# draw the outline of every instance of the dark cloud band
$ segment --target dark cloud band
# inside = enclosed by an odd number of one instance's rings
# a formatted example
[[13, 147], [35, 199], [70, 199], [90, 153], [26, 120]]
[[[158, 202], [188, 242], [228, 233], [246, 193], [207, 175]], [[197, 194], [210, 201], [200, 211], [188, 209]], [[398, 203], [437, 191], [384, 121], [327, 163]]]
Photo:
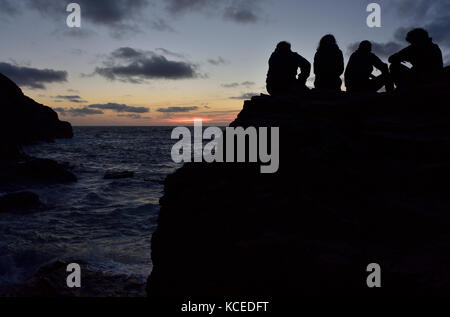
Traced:
[[161, 108], [157, 109], [158, 112], [165, 113], [184, 113], [193, 111], [198, 109], [198, 107], [197, 106], [193, 106], [191, 107], [175, 107]]
[[260, 14], [262, 10], [260, 7], [261, 0], [224, 0], [220, 1], [212, 0], [166, 0], [166, 10], [174, 15], [179, 15], [195, 11], [205, 11], [207, 10], [220, 12], [225, 20], [243, 24], [254, 23], [260, 22], [261, 18]]
[[239, 96], [231, 97], [228, 99], [241, 100], [246, 100], [250, 99], [254, 96], [259, 95], [258, 93], [246, 93]]
[[146, 80], [151, 79], [168, 79], [172, 80], [183, 79], [189, 79], [198, 77], [197, 68], [195, 64], [185, 61], [178, 61], [170, 60], [163, 56], [151, 51], [144, 51], [135, 49], [128, 47], [124, 47], [118, 49], [111, 53], [108, 59], [104, 61], [103, 66], [95, 68], [94, 73], [111, 80], [120, 80], [133, 83], [141, 83]]
[[86, 107], [92, 109], [109, 110], [120, 113], [147, 113], [151, 110], [145, 107], [138, 107], [130, 106], [123, 104], [112, 103], [109, 103], [105, 104], [93, 104]]
[[90, 109], [90, 108], [85, 107], [83, 108], [67, 108], [69, 109], [63, 108], [54, 108], [54, 110], [64, 116], [82, 117], [90, 115], [96, 115], [103, 114], [103, 111], [94, 109]]
[[0, 72], [6, 76], [12, 79], [17, 85], [34, 89], [45, 89], [45, 85], [51, 83], [57, 83], [66, 82], [68, 75], [66, 71], [60, 71], [49, 69], [39, 69], [28, 67], [23, 67], [7, 63], [0, 62]]

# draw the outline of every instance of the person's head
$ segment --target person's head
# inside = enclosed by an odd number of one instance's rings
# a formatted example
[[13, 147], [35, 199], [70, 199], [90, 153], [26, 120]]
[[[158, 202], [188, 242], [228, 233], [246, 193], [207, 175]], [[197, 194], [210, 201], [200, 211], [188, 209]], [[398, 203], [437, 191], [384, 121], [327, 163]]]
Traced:
[[365, 40], [361, 42], [359, 46], [359, 50], [363, 52], [370, 53], [372, 50], [372, 45], [370, 41]]
[[282, 41], [277, 44], [276, 51], [281, 52], [290, 52], [291, 50], [291, 45], [290, 43], [286, 41]]
[[424, 29], [420, 28], [415, 28], [417, 29], [414, 29], [409, 32], [408, 33], [406, 37], [406, 41], [413, 45], [419, 45], [431, 41], [431, 39], [429, 36], [428, 32]]
[[332, 46], [335, 45], [337, 45], [337, 42], [335, 38], [332, 34], [328, 34], [321, 38], [321, 39], [319, 43], [318, 49], [319, 49]]

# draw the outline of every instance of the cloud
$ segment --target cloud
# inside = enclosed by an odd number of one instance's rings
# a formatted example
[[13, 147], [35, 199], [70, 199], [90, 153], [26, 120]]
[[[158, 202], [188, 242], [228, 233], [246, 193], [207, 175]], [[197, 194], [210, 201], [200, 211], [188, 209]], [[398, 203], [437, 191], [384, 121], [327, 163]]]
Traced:
[[14, 81], [17, 85], [34, 89], [44, 89], [47, 87], [44, 85], [51, 83], [57, 83], [66, 82], [68, 75], [66, 71], [60, 71], [49, 69], [39, 69], [28, 67], [22, 67], [20, 66], [2, 62], [0, 62], [0, 72]]
[[167, 3], [166, 8], [170, 13], [175, 14], [182, 14], [191, 11], [201, 10], [209, 6], [214, 4], [214, 1], [208, 0], [166, 0]]
[[64, 116], [82, 117], [90, 115], [96, 115], [103, 114], [103, 111], [94, 109], [90, 109], [90, 108], [85, 107], [83, 108], [68, 108], [70, 109], [62, 108], [54, 108], [54, 110]]
[[0, 0], [0, 14], [9, 16], [13, 16], [18, 14], [19, 12], [19, 10], [16, 4], [9, 0]]
[[[406, 27], [399, 27], [394, 33], [393, 40], [384, 43], [372, 42], [373, 48], [373, 52], [381, 57], [388, 57], [402, 48], [409, 44], [405, 40], [407, 33], [414, 28], [418, 27], [422, 27], [427, 30], [434, 41], [438, 43], [441, 47], [450, 48], [450, 32], [447, 31], [450, 29], [450, 1], [446, 0], [436, 0], [432, 1], [426, 0], [398, 0], [389, 2], [390, 9], [395, 9], [399, 17], [410, 20], [410, 26]], [[348, 48], [350, 55], [359, 46], [359, 42], [350, 44]]]
[[450, 48], [450, 14], [448, 14], [448, 15], [437, 18], [433, 21], [424, 27], [429, 31], [431, 37], [440, 44], [448, 48]]
[[255, 83], [250, 81], [246, 81], [241, 83], [235, 82], [227, 84], [222, 84], [221, 86], [225, 88], [235, 88], [243, 86], [244, 87], [249, 87], [255, 85]]
[[164, 31], [171, 32], [175, 32], [175, 29], [167, 23], [164, 19], [159, 18], [151, 22], [151, 28], [155, 30], [163, 32]]
[[241, 100], [246, 100], [250, 99], [254, 96], [260, 95], [257, 93], [246, 93], [239, 96], [231, 97], [228, 99]]
[[185, 58], [185, 55], [180, 53], [173, 52], [169, 50], [162, 48], [157, 48], [156, 51], [161, 52], [163, 56], [164, 55], [169, 56], [177, 58]]
[[82, 96], [76, 95], [58, 95], [54, 97], [56, 99], [55, 102], [59, 102], [62, 100], [66, 100], [73, 103], [83, 103], [87, 102], [80, 97]]
[[212, 11], [220, 13], [224, 19], [233, 22], [243, 24], [256, 23], [261, 20], [260, 14], [262, 10], [260, 7], [261, 0], [224, 0], [220, 1], [210, 0], [166, 0], [166, 10], [173, 15], [181, 15], [190, 12], [206, 11], [210, 12]]
[[225, 84], [220, 85], [223, 87], [226, 88], [236, 88], [240, 86], [240, 84], [236, 82], [233, 83]]
[[[105, 27], [109, 30], [112, 37], [116, 38], [120, 38], [142, 32], [142, 26], [159, 31], [173, 31], [173, 28], [164, 20], [160, 18], [155, 18], [152, 22], [146, 15], [146, 9], [150, 7], [152, 0], [79, 0], [74, 1], [80, 5], [84, 25], [89, 23], [93, 26], [101, 26]], [[64, 21], [67, 15], [66, 8], [70, 1], [52, 0], [15, 0], [14, 5], [21, 3], [25, 5], [26, 9], [30, 9], [40, 13], [43, 16], [55, 21]], [[83, 29], [72, 29], [62, 34], [83, 37], [94, 32], [86, 32], [83, 25]], [[12, 0], [0, 0], [0, 3], [12, 4]]]
[[[80, 5], [82, 12], [82, 18], [91, 22], [111, 26], [119, 26], [125, 23], [132, 21], [138, 17], [141, 11], [149, 5], [148, 0], [116, 0], [112, 1], [108, 0], [98, 0], [94, 1], [90, 0], [77, 0], [76, 2]], [[66, 9], [68, 2], [57, 0], [25, 0], [25, 1], [29, 7], [36, 10], [45, 15], [54, 15], [59, 13], [63, 15], [67, 14]]]
[[258, 15], [258, 8], [255, 1], [249, 0], [244, 1], [234, 1], [229, 7], [225, 8], [224, 14], [224, 18], [237, 23], [247, 24], [251, 23], [255, 23], [259, 22], [260, 18]]
[[81, 39], [85, 39], [89, 37], [94, 34], [95, 34], [95, 32], [86, 28], [65, 28], [63, 29], [58, 29], [52, 34], [60, 34], [64, 36], [68, 36]]
[[149, 79], [167, 79], [171, 80], [186, 79], [191, 79], [201, 76], [197, 72], [197, 65], [190, 62], [169, 60], [164, 56], [151, 51], [144, 51], [135, 49], [128, 47], [122, 47], [111, 53], [107, 60], [103, 62], [103, 66], [95, 69], [94, 73], [104, 77], [110, 80], [120, 80], [126, 82], [137, 83], [141, 83]]
[[436, 13], [436, 10], [449, 3], [447, 0], [435, 0], [431, 1], [427, 0], [410, 0], [406, 1], [402, 0], [395, 0], [388, 3], [396, 10], [398, 15], [402, 17], [409, 17], [415, 19], [419, 17], [422, 17], [427, 15]]
[[[400, 28], [396, 31], [395, 38], [399, 41], [404, 41], [406, 32], [415, 27], [422, 27], [429, 31], [431, 37], [439, 44], [450, 49], [450, 32], [448, 31], [450, 28], [450, 1], [446, 0], [435, 0], [431, 1], [427, 0], [415, 0], [401, 1], [397, 0], [390, 3], [390, 4], [397, 12], [400, 17], [408, 18], [411, 20], [410, 27], [404, 27]], [[420, 21], [420, 25], [418, 25], [418, 21]]]
[[218, 59], [208, 59], [208, 63], [210, 63], [212, 65], [217, 66], [227, 64], [229, 63], [223, 58], [221, 57], [216, 58]]
[[139, 114], [118, 114], [117, 117], [122, 117], [132, 119], [152, 119], [149, 117], [143, 117]]
[[87, 107], [91, 109], [111, 110], [115, 112], [122, 113], [147, 113], [151, 110], [145, 107], [138, 107], [130, 106], [123, 104], [112, 103], [108, 103], [106, 104], [96, 104], [88, 105]]
[[165, 113], [184, 113], [196, 110], [199, 108], [197, 106], [193, 106], [191, 107], [175, 107], [161, 108], [157, 109], [158, 112]]
[[140, 114], [147, 113], [150, 111], [148, 108], [143, 107], [139, 107], [129, 106], [124, 104], [110, 103], [105, 104], [93, 104], [86, 106], [82, 108], [68, 108], [70, 109], [62, 108], [54, 108], [54, 110], [58, 112], [64, 116], [82, 116], [93, 115], [104, 114], [104, 110], [110, 110], [119, 114], [116, 116], [121, 117], [126, 117], [134, 119], [144, 118]]
[[118, 49], [117, 49], [111, 53], [111, 55], [113, 58], [124, 59], [136, 59], [140, 58], [144, 56], [144, 52], [128, 47], [122, 47]]

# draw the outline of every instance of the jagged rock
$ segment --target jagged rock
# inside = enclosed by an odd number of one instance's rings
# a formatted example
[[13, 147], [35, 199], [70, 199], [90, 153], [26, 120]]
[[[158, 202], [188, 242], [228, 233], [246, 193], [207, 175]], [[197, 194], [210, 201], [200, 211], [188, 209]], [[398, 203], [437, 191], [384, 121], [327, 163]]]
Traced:
[[39, 206], [40, 204], [39, 196], [37, 194], [30, 192], [18, 192], [14, 193], [10, 193], [0, 197], [0, 212], [7, 212], [15, 210], [20, 211], [25, 211], [31, 208]]
[[46, 106], [37, 103], [29, 97], [25, 96], [21, 90], [17, 85], [4, 75], [0, 74], [0, 177], [0, 184], [4, 184], [12, 182], [30, 182], [63, 183], [76, 181], [76, 177], [71, 173], [67, 171], [55, 161], [42, 159], [34, 159], [26, 155], [22, 150], [21, 145], [39, 141], [48, 141], [57, 138], [73, 138], [72, 126], [67, 122], [60, 121], [56, 112]]
[[109, 172], [104, 175], [104, 179], [118, 179], [133, 178], [135, 174], [134, 172], [130, 171], [123, 171], [121, 172]]
[[20, 145], [13, 142], [8, 142], [4, 141], [6, 142], [0, 142], [0, 165], [2, 162], [9, 161], [16, 161], [21, 159], [25, 157], [25, 154], [24, 154]]
[[[152, 252], [153, 270], [146, 286], [150, 296], [169, 295], [181, 296], [200, 295], [240, 296], [253, 295], [368, 295], [431, 294], [446, 295], [450, 294], [450, 274], [444, 263], [450, 263], [450, 201], [447, 184], [450, 174], [450, 109], [448, 105], [450, 90], [447, 84], [408, 93], [382, 94], [356, 94], [312, 92], [302, 97], [287, 96], [281, 97], [257, 96], [246, 102], [243, 109], [231, 126], [280, 127], [280, 168], [276, 174], [261, 174], [258, 164], [196, 163], [186, 164], [166, 179], [157, 229], [152, 238]], [[382, 289], [368, 289], [366, 266], [371, 263], [379, 263], [382, 269]]]
[[19, 164], [18, 175], [22, 175], [24, 177], [30, 177], [34, 180], [53, 183], [65, 183], [76, 182], [77, 180], [76, 176], [67, 170], [61, 165], [55, 161], [48, 159], [32, 159], [32, 160]]
[[4, 163], [0, 168], [3, 177], [0, 180], [0, 184], [11, 183], [11, 182], [18, 183], [47, 183], [52, 184], [76, 182], [77, 178], [75, 175], [65, 169], [63, 165], [61, 165], [54, 160], [29, 158], [29, 159], [18, 162]]
[[60, 121], [56, 112], [50, 108], [40, 104], [28, 97], [24, 95], [20, 88], [4, 75], [0, 74], [0, 94], [1, 98], [0, 111], [0, 144], [21, 144], [39, 141], [51, 140], [55, 138], [73, 138], [73, 132], [70, 123]]

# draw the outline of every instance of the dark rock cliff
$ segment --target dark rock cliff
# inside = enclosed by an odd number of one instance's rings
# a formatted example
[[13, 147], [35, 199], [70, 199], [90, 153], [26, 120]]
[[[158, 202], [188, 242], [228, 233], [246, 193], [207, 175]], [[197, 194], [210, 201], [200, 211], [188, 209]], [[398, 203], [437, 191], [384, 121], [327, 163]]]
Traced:
[[[51, 141], [57, 138], [73, 138], [72, 127], [70, 123], [59, 120], [57, 113], [50, 108], [40, 104], [25, 95], [16, 84], [0, 73], [0, 189], [9, 192], [11, 184], [26, 185], [32, 183], [58, 183], [73, 182], [77, 180], [75, 175], [66, 170], [63, 166], [52, 160], [32, 158], [22, 151], [22, 145], [42, 141]], [[12, 209], [22, 211], [28, 205], [36, 205], [21, 202], [22, 196], [14, 193], [10, 196], [0, 197], [0, 212], [8, 211]], [[35, 194], [28, 193], [25, 197], [30, 197]], [[30, 201], [36, 202], [35, 198]]]
[[17, 85], [4, 75], [0, 74], [0, 159], [15, 159], [22, 156], [20, 148], [20, 144], [30, 143], [38, 141], [45, 141], [52, 140], [56, 138], [72, 138], [73, 134], [71, 125], [67, 122], [60, 121], [56, 112], [50, 108], [40, 104], [25, 95]]
[[[280, 127], [280, 170], [275, 174], [261, 174], [258, 164], [188, 163], [166, 179], [158, 227], [152, 238], [152, 257], [154, 268], [146, 286], [149, 295], [309, 295], [326, 294], [330, 295], [407, 294], [450, 294], [450, 199], [448, 193], [448, 180], [450, 176], [450, 91], [449, 84], [443, 83], [408, 93], [357, 95], [312, 92], [304, 97], [255, 97], [245, 103], [244, 108], [231, 126]], [[369, 289], [366, 284], [366, 269], [369, 263], [379, 263], [382, 271], [382, 289]]]

